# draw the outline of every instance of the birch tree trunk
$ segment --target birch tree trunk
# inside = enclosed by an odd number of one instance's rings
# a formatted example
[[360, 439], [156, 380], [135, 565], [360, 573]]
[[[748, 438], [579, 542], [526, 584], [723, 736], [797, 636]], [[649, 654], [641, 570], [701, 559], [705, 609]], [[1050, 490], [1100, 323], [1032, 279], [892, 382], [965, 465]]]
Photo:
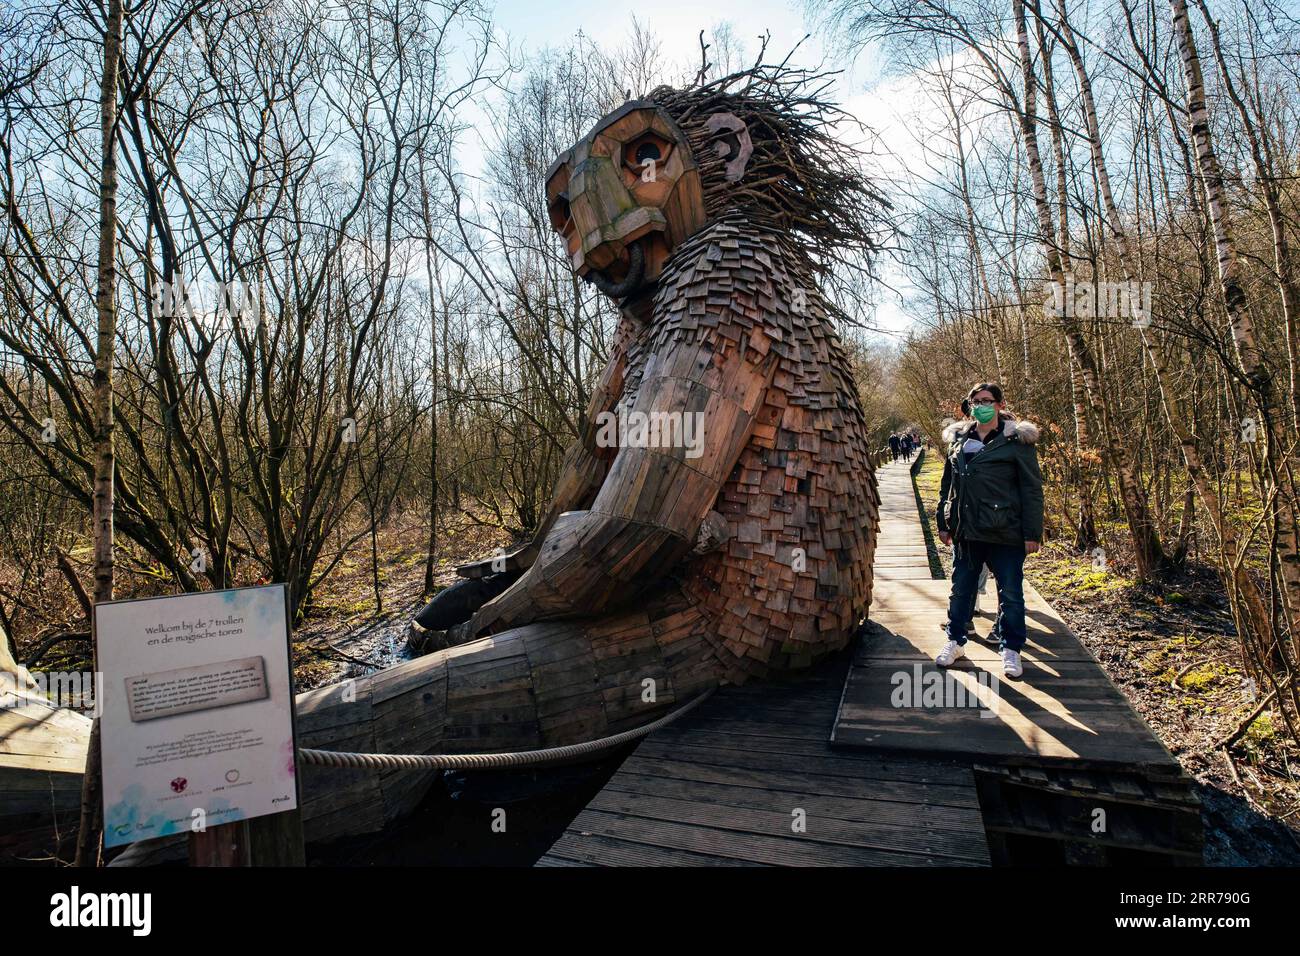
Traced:
[[[116, 328], [116, 210], [117, 176], [115, 137], [118, 80], [123, 26], [123, 0], [109, 0], [104, 43], [104, 63], [100, 92], [101, 165], [99, 235], [96, 304], [98, 323], [93, 396], [95, 420], [93, 522], [94, 548], [94, 599], [97, 604], [114, 599], [114, 426], [113, 369]], [[79, 866], [95, 866], [99, 863], [102, 822], [100, 794], [100, 721], [94, 720], [83, 779], [81, 816], [75, 863]], [[92, 614], [92, 658], [97, 671], [98, 636]]]
[[442, 282], [437, 278], [432, 237], [433, 221], [429, 200], [429, 191], [425, 176], [424, 156], [421, 152], [418, 156], [418, 167], [422, 224], [424, 229], [425, 267], [428, 291], [430, 346], [430, 367], [429, 386], [431, 395], [430, 408], [430, 487], [429, 494], [427, 550], [424, 578], [424, 594], [429, 595], [434, 591], [435, 556], [438, 544], [439, 494], [439, 436], [438, 431], [439, 389], [442, 385], [439, 378], [438, 317], [440, 311], [438, 297]]
[[[1108, 228], [1119, 249], [1125, 280], [1131, 284], [1139, 281], [1134, 247], [1115, 200], [1100, 130], [1100, 124], [1092, 83], [1070, 25], [1064, 0], [1057, 0], [1058, 23], [1062, 42], [1076, 75], [1089, 143], [1089, 149]], [[1234, 527], [1224, 520], [1218, 497], [1205, 472], [1197, 442], [1178, 408], [1177, 391], [1173, 385], [1163, 350], [1153, 341], [1145, 323], [1136, 323], [1144, 351], [1155, 374], [1165, 415], [1179, 442], [1188, 473], [1206, 508], [1230, 564], [1240, 570], [1240, 543]], [[1262, 610], [1263, 604], [1259, 589], [1248, 575], [1241, 573], [1239, 582], [1251, 610]]]
[[[1073, 266], [1070, 245], [1070, 229], [1066, 159], [1063, 128], [1056, 98], [1051, 49], [1046, 45], [1041, 19], [1035, 24], [1044, 70], [1044, 88], [1056, 175], [1058, 210], [1059, 252], [1063, 275], [1072, 276]], [[1067, 341], [1066, 356], [1070, 377], [1070, 392], [1075, 424], [1074, 447], [1074, 469], [1079, 491], [1079, 508], [1075, 547], [1081, 551], [1091, 551], [1098, 543], [1090, 480], [1083, 449], [1090, 443], [1081, 373], [1077, 362], [1072, 359]], [[1028, 351], [1026, 347], [1026, 365], [1028, 369]]]
[[953, 98], [950, 76], [940, 68], [940, 74], [943, 78], [945, 98], [952, 121], [958, 171], [958, 184], [963, 206], [966, 238], [979, 286], [979, 295], [983, 301], [982, 307], [978, 309], [978, 322], [988, 330], [996, 368], [996, 378], [1005, 388], [1007, 384], [1002, 353], [1001, 331], [998, 323], [994, 321], [995, 307], [993, 292], [989, 280], [971, 194], [967, 156], [961, 112]]
[[1278, 183], [1278, 175], [1267, 128], [1261, 123], [1257, 125], [1234, 82], [1223, 51], [1218, 25], [1212, 18], [1205, 0], [1196, 1], [1209, 31], [1212, 49], [1228, 96], [1237, 111], [1248, 144], [1273, 238], [1274, 262], [1286, 339], [1289, 376], [1289, 406], [1292, 428], [1300, 428], [1300, 365], [1297, 323], [1300, 310], [1300, 284], [1297, 280]]
[[[1255, 433], [1264, 435], [1265, 445], [1261, 458], [1263, 476], [1271, 487], [1263, 488], [1263, 499], [1273, 512], [1273, 528], [1277, 546], [1276, 554], [1288, 619], [1293, 622], [1300, 607], [1300, 555], [1296, 521], [1296, 500], [1283, 419], [1278, 404], [1275, 384], [1257, 338], [1240, 273], [1227, 204], [1222, 171], [1214, 147], [1204, 90], [1202, 74], [1185, 0], [1171, 0], [1175, 39], [1182, 63], [1187, 95], [1188, 122], [1196, 156], [1198, 170], [1214, 238], [1220, 286], [1239, 369], [1251, 393], [1261, 421]], [[1300, 635], [1291, 627], [1293, 647], [1300, 653]]]
[[[1060, 319], [1073, 359], [1079, 366], [1085, 395], [1099, 425], [1109, 461], [1115, 472], [1133, 543], [1138, 576], [1145, 579], [1166, 562], [1157, 530], [1152, 520], [1146, 493], [1138, 477], [1130, 451], [1112, 425], [1109, 408], [1103, 394], [1097, 361], [1077, 321], [1063, 309]], [[1030, 52], [1024, 0], [1013, 0], [1024, 100], [1020, 115], [1021, 131], [1032, 180], [1032, 190], [1047, 269], [1052, 282], [1063, 288], [1065, 277], [1046, 189], [1044, 171], [1038, 145], [1036, 123], [1036, 81]]]

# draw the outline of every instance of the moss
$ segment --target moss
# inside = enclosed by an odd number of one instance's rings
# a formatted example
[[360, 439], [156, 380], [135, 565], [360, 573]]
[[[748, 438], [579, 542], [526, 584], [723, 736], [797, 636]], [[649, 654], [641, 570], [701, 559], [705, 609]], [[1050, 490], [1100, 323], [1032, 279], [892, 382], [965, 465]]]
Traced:
[[1132, 586], [1134, 580], [1105, 569], [1097, 568], [1091, 561], [1084, 557], [1063, 556], [1058, 553], [1041, 551], [1042, 558], [1032, 560], [1027, 565], [1027, 570], [1035, 584], [1057, 593], [1067, 592], [1073, 597], [1096, 597], [1120, 592]]
[[921, 467], [913, 476], [913, 487], [917, 500], [932, 576], [936, 578], [948, 577], [947, 565], [939, 550], [935, 520], [944, 464], [942, 459], [934, 450], [922, 451]]
[[1146, 674], [1168, 683], [1173, 677], [1176, 672], [1176, 668], [1171, 667], [1168, 648], [1160, 648], [1143, 656], [1138, 663], [1139, 670]]
[[[1137, 663], [1138, 669], [1145, 675], [1149, 676], [1162, 685], [1169, 686], [1188, 661], [1188, 657], [1206, 644], [1208, 639], [1198, 635], [1194, 642], [1190, 639], [1191, 635], [1183, 634], [1178, 636], [1166, 639], [1153, 649], [1143, 654]], [[1234, 675], [1238, 673], [1236, 668], [1220, 667], [1221, 676]], [[1187, 687], [1180, 679], [1180, 686]]]
[[[1178, 678], [1178, 686], [1191, 693], [1200, 693], [1225, 683], [1236, 684], [1241, 672], [1238, 668], [1212, 661], [1191, 669]], [[1170, 681], [1177, 671], [1169, 673]]]
[[1220, 676], [1212, 665], [1200, 668], [1194, 668], [1182, 675], [1179, 679], [1180, 686], [1189, 691], [1202, 691], [1218, 682]]
[[915, 477], [915, 483], [925, 505], [928, 514], [933, 514], [937, 501], [942, 480], [943, 464], [943, 458], [936, 450], [932, 449], [926, 452], [921, 468]]
[[1256, 748], [1274, 739], [1277, 735], [1277, 729], [1271, 714], [1265, 712], [1255, 719], [1247, 729], [1243, 739], [1248, 748]]

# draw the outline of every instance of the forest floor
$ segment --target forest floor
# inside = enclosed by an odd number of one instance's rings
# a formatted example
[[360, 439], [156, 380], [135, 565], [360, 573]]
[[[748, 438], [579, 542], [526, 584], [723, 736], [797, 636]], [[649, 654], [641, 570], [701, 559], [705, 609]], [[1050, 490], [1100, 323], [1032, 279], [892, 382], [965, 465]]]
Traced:
[[[293, 629], [294, 673], [297, 690], [306, 690], [387, 667], [407, 657], [406, 640], [409, 622], [434, 592], [458, 580], [455, 567], [511, 544], [508, 533], [458, 512], [444, 514], [440, 524], [435, 560], [433, 593], [425, 594], [425, 565], [428, 546], [427, 514], [413, 512], [394, 518], [378, 531], [375, 551], [378, 557], [376, 573], [368, 536], [355, 543], [316, 590], [313, 602]], [[68, 583], [51, 562], [41, 575], [38, 586], [27, 585], [20, 600], [11, 599], [17, 660], [24, 663], [48, 644], [35, 666], [43, 670], [85, 670], [89, 660], [89, 626]], [[174, 593], [172, 583], [156, 574], [139, 574], [139, 563], [120, 559], [115, 593], [120, 600]], [[89, 545], [68, 550], [69, 563], [85, 586], [89, 586]], [[18, 594], [20, 582], [10, 569], [0, 568], [0, 596]], [[69, 638], [52, 645], [48, 642], [62, 633]], [[379, 582], [380, 600], [376, 600], [375, 579]]]
[[457, 581], [456, 566], [492, 554], [495, 549], [512, 544], [507, 533], [458, 514], [444, 516], [436, 550], [433, 592], [425, 593], [428, 517], [415, 516], [391, 522], [377, 534], [377, 550], [381, 601], [376, 602], [375, 575], [368, 541], [334, 570], [311, 608], [294, 632], [295, 683], [301, 691], [352, 677], [358, 677], [409, 658], [406, 643], [410, 621], [435, 592]]
[[[1230, 751], [1218, 745], [1235, 732], [1257, 703], [1256, 690], [1244, 676], [1238, 642], [1223, 589], [1214, 570], [1194, 565], [1155, 584], [1139, 583], [1124, 575], [1124, 566], [1113, 559], [1104, 570], [1063, 542], [1047, 541], [1039, 554], [1026, 560], [1026, 577], [1061, 615], [1190, 776], [1199, 783], [1208, 865], [1300, 865], [1300, 749], [1268, 710], [1253, 720]], [[932, 523], [943, 459], [929, 455], [916, 482], [927, 520]], [[951, 550], [938, 547], [945, 572], [951, 572]], [[984, 606], [996, 608], [996, 601], [986, 597]]]

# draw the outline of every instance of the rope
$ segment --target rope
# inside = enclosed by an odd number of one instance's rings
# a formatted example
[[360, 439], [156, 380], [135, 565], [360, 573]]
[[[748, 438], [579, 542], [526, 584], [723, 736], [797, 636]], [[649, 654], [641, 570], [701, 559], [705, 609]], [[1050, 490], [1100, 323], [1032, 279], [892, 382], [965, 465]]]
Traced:
[[433, 755], [356, 753], [300, 748], [298, 752], [305, 764], [337, 768], [372, 769], [487, 769], [540, 766], [612, 750], [626, 743], [638, 739], [672, 723], [692, 710], [711, 696], [717, 688], [710, 688], [683, 706], [646, 725], [608, 737], [572, 745], [521, 752]]

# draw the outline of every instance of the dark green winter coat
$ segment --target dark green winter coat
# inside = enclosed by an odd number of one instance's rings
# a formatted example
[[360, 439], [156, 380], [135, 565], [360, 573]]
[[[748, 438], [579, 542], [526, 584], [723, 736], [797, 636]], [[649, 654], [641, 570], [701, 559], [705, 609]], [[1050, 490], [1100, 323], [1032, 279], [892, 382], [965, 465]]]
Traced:
[[957, 422], [945, 429], [943, 436], [947, 449], [937, 512], [938, 531], [951, 533], [954, 539], [1013, 545], [1042, 540], [1043, 522], [1042, 480], [1035, 447], [1039, 434], [1037, 426], [1004, 415], [984, 448], [967, 462], [961, 448], [976, 428], [971, 421]]

